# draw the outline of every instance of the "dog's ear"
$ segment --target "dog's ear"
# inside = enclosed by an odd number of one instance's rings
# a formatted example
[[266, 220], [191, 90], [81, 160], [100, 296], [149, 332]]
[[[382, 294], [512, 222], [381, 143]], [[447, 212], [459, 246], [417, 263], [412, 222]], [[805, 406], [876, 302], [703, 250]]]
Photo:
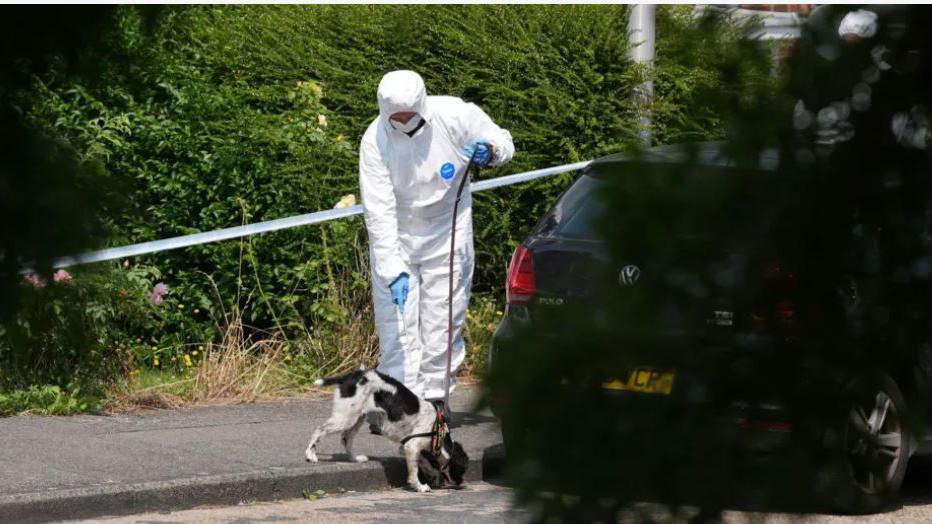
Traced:
[[449, 472], [450, 477], [456, 485], [462, 484], [464, 476], [469, 464], [469, 458], [460, 443], [454, 441], [451, 454], [450, 453]]

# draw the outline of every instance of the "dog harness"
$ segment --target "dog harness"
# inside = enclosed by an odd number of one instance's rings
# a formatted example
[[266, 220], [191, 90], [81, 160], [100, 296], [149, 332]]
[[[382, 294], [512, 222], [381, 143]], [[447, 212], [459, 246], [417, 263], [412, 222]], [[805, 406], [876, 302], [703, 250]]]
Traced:
[[444, 440], [449, 433], [449, 428], [441, 409], [436, 409], [436, 417], [430, 432], [419, 433], [406, 436], [399, 442], [403, 445], [410, 440], [415, 438], [432, 437], [430, 450], [432, 454], [438, 457], [441, 455], [441, 451]]
[[421, 451], [422, 458], [428, 462], [435, 469], [442, 475], [441, 484], [445, 481], [450, 483], [454, 483], [449, 471], [450, 463], [449, 459], [444, 459], [442, 451], [444, 441], [449, 437], [449, 428], [441, 409], [437, 409], [434, 423], [430, 432], [419, 433], [406, 436], [400, 441], [402, 445], [414, 438], [422, 438], [431, 437], [431, 444], [430, 449]]

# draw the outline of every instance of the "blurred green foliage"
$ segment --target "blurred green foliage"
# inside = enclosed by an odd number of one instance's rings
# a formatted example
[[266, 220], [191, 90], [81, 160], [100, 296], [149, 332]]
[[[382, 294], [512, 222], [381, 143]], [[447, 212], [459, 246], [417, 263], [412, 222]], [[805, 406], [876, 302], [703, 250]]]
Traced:
[[[914, 444], [928, 438], [932, 392], [932, 269], [932, 160], [929, 137], [932, 67], [931, 10], [924, 6], [825, 6], [816, 9], [785, 64], [779, 88], [753, 80], [770, 68], [770, 56], [758, 42], [744, 41], [723, 50], [722, 77], [742, 87], [740, 96], [709, 92], [708, 106], [723, 107], [727, 139], [718, 147], [685, 146], [593, 166], [604, 185], [588, 205], [604, 211], [594, 220], [601, 242], [589, 252], [558, 236], [540, 235], [535, 263], [552, 265], [538, 272], [538, 302], [508, 307], [511, 330], [497, 341], [487, 384], [488, 401], [502, 418], [511, 475], [521, 504], [533, 509], [532, 520], [560, 522], [623, 521], [719, 521], [725, 509], [746, 507], [792, 513], [814, 511], [879, 512], [893, 502]], [[621, 391], [605, 386], [638, 370], [676, 373], [670, 392]], [[868, 8], [879, 15], [875, 30], [865, 37], [839, 36], [839, 24], [853, 9]], [[640, 268], [640, 280], [620, 286], [619, 270], [632, 263]]]
[[6, 6], [0, 21], [0, 138], [4, 145], [0, 158], [0, 222], [6, 225], [0, 229], [0, 321], [6, 321], [19, 305], [20, 271], [26, 264], [47, 273], [53, 259], [63, 251], [82, 250], [92, 246], [102, 232], [101, 224], [91, 208], [109, 199], [108, 189], [111, 181], [97, 159], [80, 159], [75, 149], [51, 132], [28, 124], [24, 116], [34, 78], [54, 70], [79, 78], [91, 74], [94, 64], [80, 59], [87, 48], [102, 49], [101, 58], [106, 54], [101, 37], [114, 18], [114, 8], [105, 6], [69, 7]]

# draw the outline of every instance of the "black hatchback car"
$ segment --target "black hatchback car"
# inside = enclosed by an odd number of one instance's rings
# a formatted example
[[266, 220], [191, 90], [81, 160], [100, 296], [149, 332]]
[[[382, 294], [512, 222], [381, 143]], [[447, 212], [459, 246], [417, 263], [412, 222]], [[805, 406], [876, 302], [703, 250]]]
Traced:
[[[776, 151], [762, 151], [750, 167], [727, 158], [720, 143], [695, 145], [654, 148], [637, 157], [621, 154], [600, 158], [589, 165], [515, 250], [506, 276], [507, 309], [491, 343], [489, 362], [493, 369], [514, 338], [530, 325], [539, 334], [555, 329], [552, 312], [575, 306], [598, 318], [608, 301], [631, 299], [631, 320], [615, 319], [632, 347], [642, 341], [650, 347], [708, 356], [697, 348], [717, 348], [735, 369], [735, 353], [759, 346], [794, 352], [792, 377], [805, 376], [805, 350], [826, 333], [810, 326], [843, 325], [847, 339], [878, 346], [880, 357], [869, 364], [872, 377], [857, 386], [862, 393], [839, 409], [845, 416], [825, 423], [836, 435], [844, 465], [835, 508], [858, 512], [879, 511], [898, 491], [911, 455], [932, 453], [932, 440], [911, 426], [907, 418], [929, 416], [928, 385], [932, 376], [932, 346], [928, 342], [929, 317], [887, 320], [878, 329], [877, 308], [890, 300], [888, 280], [871, 270], [883, 245], [870, 225], [850, 223], [848, 265], [827, 269], [786, 256], [771, 241], [770, 234], [790, 239], [805, 236], [779, 228], [795, 200], [773, 194], [782, 186], [772, 184], [779, 161]], [[701, 364], [693, 366], [659, 356], [653, 362], [649, 350], [643, 359], [600, 385], [611, 394], [641, 397], [651, 402], [683, 397], [700, 404], [716, 394]], [[753, 427], [761, 438], [752, 443], [765, 451], [791, 441], [795, 420], [778, 399], [770, 402], [757, 395], [752, 403], [735, 397], [724, 419], [738, 429]], [[675, 227], [653, 231], [649, 215], [641, 215], [643, 236], [612, 244], [605, 241], [606, 216], [636, 217], [610, 209], [598, 193], [610, 181], [658, 217], [675, 217]], [[909, 347], [904, 351], [882, 355], [894, 345]], [[690, 168], [680, 169], [688, 155]], [[919, 266], [932, 258], [916, 259]]]

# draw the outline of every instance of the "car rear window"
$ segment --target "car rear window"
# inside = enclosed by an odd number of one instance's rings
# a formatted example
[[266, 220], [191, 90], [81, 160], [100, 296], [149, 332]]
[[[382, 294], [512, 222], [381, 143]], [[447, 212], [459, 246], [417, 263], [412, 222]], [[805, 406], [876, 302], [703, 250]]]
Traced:
[[[586, 170], [540, 221], [534, 231], [535, 236], [595, 241], [600, 240], [599, 223], [604, 212], [610, 212], [619, 220], [634, 220], [638, 223], [663, 221], [668, 224], [662, 228], [673, 238], [695, 241], [702, 241], [710, 237], [716, 238], [724, 232], [759, 224], [767, 186], [760, 183], [768, 178], [763, 171], [717, 166], [696, 166], [656, 163], [641, 163], [626, 162], [602, 165]], [[613, 187], [610, 192], [617, 198], [621, 197], [626, 207], [610, 210], [600, 194], [610, 183]]]
[[593, 176], [585, 174], [576, 181], [558, 201], [554, 207], [546, 214], [535, 229], [535, 236], [547, 236], [572, 239], [597, 240], [597, 236], [594, 225], [604, 209], [604, 204], [594, 195], [599, 187], [606, 183]]

